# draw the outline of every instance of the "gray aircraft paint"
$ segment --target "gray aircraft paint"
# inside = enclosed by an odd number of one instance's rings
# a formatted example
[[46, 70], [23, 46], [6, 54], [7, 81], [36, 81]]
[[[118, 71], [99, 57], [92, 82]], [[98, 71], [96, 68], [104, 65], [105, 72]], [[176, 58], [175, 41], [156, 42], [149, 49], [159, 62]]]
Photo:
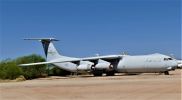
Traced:
[[123, 57], [122, 61], [121, 59], [118, 65], [118, 71], [121, 72], [162, 72], [170, 70], [177, 65], [175, 60], [164, 61], [164, 58], [169, 58], [171, 57], [160, 54], [152, 54], [150, 55], [134, 56], [123, 56]]
[[[47, 62], [42, 62], [26, 64], [22, 64], [19, 66], [27, 66], [45, 64], [52, 64], [62, 69], [64, 69], [73, 72], [92, 71], [94, 66], [97, 70], [96, 66], [100, 67], [98, 68], [99, 70], [103, 68], [103, 70], [106, 70], [110, 68], [112, 63], [105, 60], [119, 60], [117, 64], [114, 68], [114, 70], [117, 72], [132, 73], [149, 73], [162, 72], [169, 71], [175, 69], [178, 65], [178, 64], [177, 60], [171, 58], [171, 57], [161, 54], [140, 55], [136, 56], [122, 55], [112, 55], [102, 56], [83, 58], [77, 58], [64, 56], [60, 55], [56, 49], [53, 44], [53, 41], [57, 41], [56, 39], [52, 38], [35, 38], [31, 39], [25, 39], [28, 40], [38, 40], [42, 42], [47, 44], [43, 44], [44, 50], [47, 58]], [[92, 61], [96, 61], [97, 63], [92, 62]], [[47, 47], [47, 51], [46, 49]]]

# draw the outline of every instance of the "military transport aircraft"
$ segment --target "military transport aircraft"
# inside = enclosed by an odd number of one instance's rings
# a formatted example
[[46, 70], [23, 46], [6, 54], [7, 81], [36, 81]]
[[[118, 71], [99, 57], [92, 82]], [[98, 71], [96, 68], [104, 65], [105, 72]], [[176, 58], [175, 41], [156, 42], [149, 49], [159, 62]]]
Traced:
[[72, 72], [83, 73], [88, 72], [93, 73], [94, 76], [102, 76], [104, 72], [107, 76], [112, 76], [116, 73], [164, 73], [165, 75], [169, 75], [169, 71], [174, 70], [178, 67], [178, 63], [176, 59], [172, 58], [172, 57], [161, 54], [155, 53], [157, 54], [143, 55], [134, 56], [126, 55], [112, 55], [102, 56], [83, 58], [79, 58], [71, 57], [60, 55], [56, 49], [53, 44], [53, 41], [58, 41], [57, 39], [53, 38], [30, 38], [24, 40], [38, 40], [42, 43], [46, 57], [47, 62], [41, 62], [25, 64], [21, 64], [20, 66], [28, 66], [46, 64], [52, 64], [62, 69]]
[[177, 60], [178, 64], [178, 68], [180, 68], [181, 70], [182, 66], [182, 60]]

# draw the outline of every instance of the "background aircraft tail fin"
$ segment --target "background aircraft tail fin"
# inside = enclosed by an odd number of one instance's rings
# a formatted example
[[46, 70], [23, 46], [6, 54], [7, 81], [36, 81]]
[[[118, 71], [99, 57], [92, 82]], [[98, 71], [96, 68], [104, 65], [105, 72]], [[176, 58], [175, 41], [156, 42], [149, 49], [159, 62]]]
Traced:
[[53, 41], [60, 41], [54, 38], [27, 38], [23, 40], [37, 40], [41, 42], [46, 56], [47, 61], [53, 60], [59, 58], [64, 57], [60, 55], [56, 49], [53, 44]]

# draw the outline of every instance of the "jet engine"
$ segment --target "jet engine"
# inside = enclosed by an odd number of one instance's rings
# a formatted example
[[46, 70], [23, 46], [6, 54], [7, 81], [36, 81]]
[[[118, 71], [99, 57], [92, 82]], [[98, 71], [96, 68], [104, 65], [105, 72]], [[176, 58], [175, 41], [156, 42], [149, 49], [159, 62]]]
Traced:
[[95, 69], [112, 69], [113, 67], [114, 66], [110, 64], [112, 63], [99, 59], [98, 64], [95, 65]]
[[83, 71], [86, 70], [90, 70], [93, 65], [94, 65], [94, 63], [87, 61], [80, 61], [80, 64], [77, 68], [77, 70]]

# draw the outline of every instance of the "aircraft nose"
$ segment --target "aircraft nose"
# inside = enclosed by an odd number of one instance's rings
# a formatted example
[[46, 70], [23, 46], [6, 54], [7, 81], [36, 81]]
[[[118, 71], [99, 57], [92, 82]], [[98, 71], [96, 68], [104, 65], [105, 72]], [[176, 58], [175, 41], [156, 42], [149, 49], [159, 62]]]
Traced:
[[173, 61], [172, 64], [172, 69], [175, 70], [178, 66], [178, 62], [177, 61]]

